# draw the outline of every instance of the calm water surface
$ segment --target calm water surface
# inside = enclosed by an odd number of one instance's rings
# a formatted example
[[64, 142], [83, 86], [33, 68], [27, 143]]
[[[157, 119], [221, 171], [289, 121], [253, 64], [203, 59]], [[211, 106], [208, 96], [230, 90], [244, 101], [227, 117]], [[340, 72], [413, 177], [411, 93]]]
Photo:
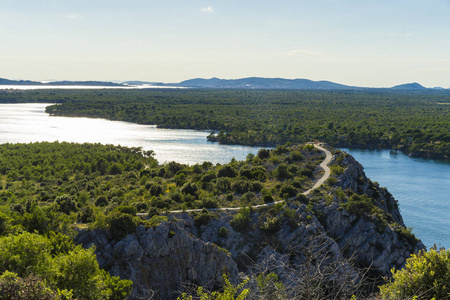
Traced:
[[62, 141], [82, 143], [87, 142], [119, 145], [133, 147], [141, 147], [145, 150], [152, 150], [156, 153], [155, 158], [161, 163], [174, 160], [181, 163], [193, 164], [208, 161], [215, 163], [227, 163], [234, 157], [239, 160], [245, 159], [248, 153], [256, 154], [260, 148], [254, 147], [221, 145], [207, 141], [206, 136], [210, 133], [201, 131], [185, 130], [160, 129], [150, 125], [139, 125], [131, 123], [100, 119], [52, 117], [45, 113], [45, 107], [50, 104], [0, 104], [0, 143], [25, 143], [41, 141]]
[[346, 151], [362, 164], [368, 177], [386, 187], [389, 191], [399, 202], [401, 213], [407, 226], [413, 227], [413, 231], [429, 249], [434, 244], [450, 249], [450, 162], [417, 158], [411, 158], [401, 152], [386, 150], [371, 150], [341, 149]]

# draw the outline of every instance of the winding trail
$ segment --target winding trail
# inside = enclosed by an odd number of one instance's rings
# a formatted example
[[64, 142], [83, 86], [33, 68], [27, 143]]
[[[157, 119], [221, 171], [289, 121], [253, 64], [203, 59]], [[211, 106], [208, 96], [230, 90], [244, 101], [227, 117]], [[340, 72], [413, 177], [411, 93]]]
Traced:
[[[314, 144], [314, 147], [319, 150], [324, 152], [326, 155], [325, 159], [320, 163], [320, 166], [325, 172], [319, 180], [315, 184], [312, 188], [302, 193], [307, 196], [312, 190], [317, 188], [323, 184], [329, 177], [331, 173], [331, 171], [328, 165], [333, 157], [331, 152], [321, 146]], [[286, 200], [281, 200], [274, 202], [256, 205], [252, 206], [252, 208], [258, 208], [271, 206], [280, 203], [284, 202]], [[238, 210], [242, 207], [223, 207], [221, 208], [206, 209], [209, 211], [221, 211]], [[201, 209], [190, 209], [188, 210], [173, 210], [169, 212], [171, 213], [195, 212], [203, 211]], [[139, 213], [136, 215], [143, 216], [148, 215], [145, 213]]]

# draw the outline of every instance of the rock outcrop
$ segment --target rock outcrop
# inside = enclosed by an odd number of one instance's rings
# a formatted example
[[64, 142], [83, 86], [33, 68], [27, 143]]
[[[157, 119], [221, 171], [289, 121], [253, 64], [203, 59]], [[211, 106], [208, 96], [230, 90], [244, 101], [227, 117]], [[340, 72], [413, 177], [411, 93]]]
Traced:
[[180, 292], [186, 289], [184, 285], [193, 283], [210, 288], [221, 285], [223, 273], [227, 273], [233, 279], [239, 278], [238, 270], [236, 264], [227, 253], [211, 243], [204, 242], [188, 233], [173, 223], [164, 222], [158, 226], [146, 230], [144, 226], [137, 227], [135, 234], [130, 234], [118, 242], [113, 241], [108, 232], [102, 230], [86, 231], [80, 232], [76, 241], [86, 247], [95, 246], [100, 267], [109, 271], [111, 275], [132, 280], [134, 284], [131, 299], [148, 299], [153, 295], [154, 299], [176, 299]]
[[[328, 287], [338, 286], [340, 293], [347, 291], [349, 296], [362, 277], [360, 267], [370, 270], [371, 275], [389, 276], [392, 267], [402, 267], [409, 255], [425, 248], [421, 242], [407, 232], [396, 201], [388, 191], [369, 180], [365, 175], [362, 166], [348, 154], [337, 152], [331, 164], [338, 164], [343, 171], [334, 180], [310, 195], [291, 199], [287, 205], [277, 205], [251, 211], [249, 230], [235, 230], [230, 224], [238, 211], [206, 212], [212, 216], [210, 221], [200, 226], [194, 220], [197, 213], [183, 213], [171, 214], [168, 221], [148, 230], [142, 225], [132, 234], [117, 242], [112, 239], [108, 232], [99, 230], [80, 232], [76, 241], [86, 247], [95, 245], [100, 266], [112, 274], [134, 281], [132, 299], [144, 298], [154, 293], [156, 299], [176, 299], [187, 283], [212, 288], [221, 285], [224, 272], [235, 283], [246, 277], [253, 279], [262, 272], [273, 272], [277, 274], [289, 293], [296, 293], [312, 279]], [[350, 201], [352, 195], [363, 197], [371, 208], [355, 212], [346, 208], [346, 203]], [[330, 288], [326, 293], [334, 293]]]

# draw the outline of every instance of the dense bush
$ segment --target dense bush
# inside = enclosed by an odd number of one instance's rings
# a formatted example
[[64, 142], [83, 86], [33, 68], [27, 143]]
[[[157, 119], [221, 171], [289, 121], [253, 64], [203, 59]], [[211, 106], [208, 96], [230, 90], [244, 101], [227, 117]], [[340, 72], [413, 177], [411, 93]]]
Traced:
[[57, 205], [57, 210], [62, 212], [66, 214], [70, 214], [72, 212], [76, 212], [78, 209], [76, 201], [72, 199], [73, 198], [69, 195], [66, 194], [59, 196], [54, 200]]
[[200, 227], [203, 225], [207, 226], [209, 222], [213, 219], [214, 219], [213, 215], [205, 209], [204, 209], [199, 213], [195, 214], [194, 221], [194, 225], [198, 227]]
[[29, 275], [24, 278], [19, 277], [16, 273], [5, 271], [0, 277], [0, 300], [68, 300], [72, 299], [71, 293], [64, 289], [64, 292], [52, 290], [40, 277], [33, 275]]
[[108, 215], [108, 226], [113, 238], [117, 241], [121, 240], [124, 237], [128, 234], [134, 232], [137, 224], [135, 224], [131, 215], [127, 213], [123, 213], [116, 211]]
[[364, 213], [371, 213], [374, 206], [371, 200], [367, 195], [363, 195], [353, 194], [346, 203], [342, 203], [341, 206], [346, 209], [353, 214], [357, 215], [361, 215]]
[[241, 232], [245, 232], [251, 229], [251, 220], [250, 209], [248, 208], [241, 208], [238, 213], [235, 214], [230, 224], [234, 230]]
[[432, 248], [427, 252], [423, 251], [417, 254], [413, 254], [408, 260], [404, 269], [397, 270], [392, 270], [393, 274], [392, 281], [380, 287], [380, 294], [383, 299], [395, 300], [406, 299], [450, 299], [450, 251], [443, 249], [439, 250]]
[[223, 177], [228, 177], [233, 178], [237, 176], [237, 172], [236, 171], [233, 167], [228, 165], [224, 165], [218, 169], [217, 176], [218, 178]]
[[[71, 291], [74, 298], [93, 300], [101, 299], [104, 294], [114, 290], [120, 290], [120, 296], [114, 299], [126, 299], [131, 291], [131, 281], [113, 278], [107, 273], [100, 270], [94, 252], [94, 248], [84, 249], [69, 242], [67, 238], [60, 235], [54, 235], [49, 238], [35, 234], [25, 232], [14, 236], [0, 237], [0, 274], [5, 275], [0, 277], [0, 288], [5, 288], [9, 290], [23, 286], [22, 282], [32, 283], [27, 288], [29, 292], [36, 291], [41, 298], [51, 297], [47, 299], [59, 299], [53, 292], [45, 292], [47, 286], [53, 290], [66, 290], [65, 294], [70, 295], [67, 291]], [[45, 284], [39, 283], [39, 279], [35, 281], [33, 276], [38, 276], [44, 280]], [[23, 281], [17, 277], [24, 278]]]

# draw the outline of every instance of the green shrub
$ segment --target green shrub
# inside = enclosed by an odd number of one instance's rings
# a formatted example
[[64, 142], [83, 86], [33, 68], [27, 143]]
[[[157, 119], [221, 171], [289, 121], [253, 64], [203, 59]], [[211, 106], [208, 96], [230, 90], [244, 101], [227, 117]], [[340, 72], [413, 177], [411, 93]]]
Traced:
[[396, 232], [401, 236], [407, 240], [411, 245], [416, 245], [418, 241], [418, 240], [412, 231], [412, 228], [410, 227], [399, 227], [395, 229], [395, 233]]
[[107, 206], [109, 203], [106, 197], [107, 196], [102, 195], [100, 196], [96, 199], [94, 204], [96, 205], [94, 206], [104, 207], [102, 206]]
[[206, 209], [202, 209], [202, 211], [201, 212], [196, 214], [194, 218], [194, 224], [196, 227], [200, 227], [203, 225], [207, 226], [209, 222], [214, 218], [212, 214], [207, 211]]
[[121, 205], [116, 208], [117, 211], [121, 213], [128, 214], [132, 216], [136, 216], [137, 210], [138, 209], [134, 206], [128, 205]]
[[288, 299], [287, 295], [286, 295], [284, 286], [280, 281], [278, 277], [275, 273], [271, 272], [272, 273], [261, 273], [256, 277], [258, 294], [261, 295], [261, 299], [270, 299], [275, 300]]
[[70, 195], [65, 194], [58, 196], [55, 200], [56, 206], [56, 210], [62, 212], [66, 214], [70, 214], [72, 212], [76, 212], [78, 209], [76, 201], [74, 201]]
[[216, 179], [216, 174], [210, 171], [211, 172], [209, 172], [202, 176], [201, 181], [205, 183], [212, 181], [214, 179]]
[[123, 213], [115, 211], [107, 216], [108, 226], [113, 238], [118, 241], [125, 237], [127, 234], [135, 232], [136, 228], [136, 224], [133, 221], [133, 217], [129, 214]]
[[288, 165], [287, 165], [283, 163], [279, 165], [278, 165], [276, 169], [273, 172], [274, 176], [279, 180], [283, 180], [291, 178], [294, 175], [288, 171]]
[[224, 193], [228, 192], [231, 188], [231, 180], [228, 178], [224, 177], [217, 179], [215, 186], [216, 191], [221, 192], [219, 193]]
[[248, 181], [246, 180], [236, 180], [232, 183], [231, 188], [235, 193], [243, 194], [249, 191], [250, 187], [250, 185]]
[[309, 198], [305, 195], [302, 193], [298, 193], [300, 194], [297, 194], [296, 200], [300, 202], [300, 203], [307, 204], [305, 205], [309, 204]]
[[288, 225], [292, 228], [296, 227], [297, 223], [297, 220], [299, 215], [297, 211], [288, 207], [286, 207], [283, 212], [284, 216], [287, 220]]
[[226, 238], [227, 238], [229, 233], [228, 229], [222, 226], [219, 230], [219, 237]]
[[288, 197], [292, 197], [296, 196], [298, 190], [291, 185], [289, 184], [285, 184], [281, 187], [280, 192], [280, 196], [283, 197], [284, 197], [285, 193], [286, 195], [287, 193]]
[[272, 217], [274, 218], [269, 218], [264, 222], [263, 222], [259, 228], [262, 231], [269, 235], [272, 235], [276, 233], [280, 228], [280, 222], [278, 217]]
[[228, 177], [233, 178], [237, 176], [237, 174], [236, 170], [232, 167], [228, 165], [224, 165], [218, 169], [217, 176], [218, 178], [223, 177]]
[[155, 183], [150, 186], [149, 191], [152, 196], [158, 196], [163, 193], [163, 189], [161, 185]]
[[428, 252], [422, 251], [417, 254], [413, 254], [407, 261], [405, 268], [398, 270], [392, 270], [393, 275], [391, 281], [385, 285], [380, 287], [380, 294], [382, 299], [396, 300], [405, 299], [450, 299], [450, 251], [443, 249], [437, 252], [436, 248], [431, 248]]
[[172, 204], [172, 200], [167, 198], [161, 198], [153, 196], [151, 200], [151, 206], [161, 209], [166, 209], [170, 208]]
[[[66, 289], [64, 292], [60, 292], [53, 290], [45, 283], [43, 279], [38, 276], [33, 275], [29, 275], [24, 278], [18, 277], [16, 273], [5, 271], [0, 277], [0, 300], [64, 300], [62, 299], [68, 300], [73, 299], [71, 294]], [[63, 293], [68, 296], [64, 297], [60, 294], [62, 294]]]
[[50, 265], [50, 252], [52, 249], [50, 241], [43, 236], [26, 232], [15, 236], [8, 236], [0, 238], [0, 273], [1, 273], [7, 270], [17, 273], [20, 277], [32, 274], [42, 274]]
[[230, 224], [232, 226], [234, 230], [241, 232], [245, 232], [251, 229], [251, 223], [250, 208], [241, 208], [237, 214], [235, 214]]
[[353, 194], [346, 203], [342, 203], [341, 206], [346, 209], [351, 213], [360, 216], [364, 213], [371, 213], [375, 206], [372, 203], [370, 198], [366, 195], [361, 195]]
[[83, 223], [89, 223], [94, 221], [94, 213], [93, 209], [89, 206], [85, 207], [77, 214], [77, 221]]
[[0, 213], [0, 236], [6, 234], [9, 224], [9, 220], [10, 218], [5, 214], [1, 212]]
[[331, 173], [331, 174], [339, 176], [337, 175], [339, 175], [343, 174], [345, 170], [344, 167], [343, 167], [339, 165], [332, 165], [331, 167], [330, 165]]
[[250, 190], [253, 192], [257, 193], [261, 191], [263, 187], [262, 183], [261, 183], [257, 181], [252, 181], [250, 184]]
[[182, 188], [181, 187], [181, 192], [184, 194], [189, 194], [195, 197], [197, 197], [197, 194], [198, 188], [196, 184], [189, 182], [185, 184], [184, 184]]
[[271, 193], [269, 193], [265, 195], [263, 199], [265, 203], [270, 203], [274, 202], [274, 198], [272, 197]]
[[148, 211], [147, 218], [149, 218], [149, 219], [156, 215], [160, 215], [158, 214], [160, 213], [158, 208], [154, 207], [150, 207]]
[[329, 177], [326, 181], [327, 184], [331, 186], [335, 185], [337, 183], [337, 179], [334, 177]]
[[256, 196], [254, 192], [249, 192], [245, 193], [242, 197], [242, 199], [246, 202], [252, 202], [253, 200], [253, 198], [254, 200]]
[[257, 156], [261, 159], [262, 159], [262, 160], [267, 158], [270, 157], [270, 150], [266, 149], [261, 149], [257, 152]]
[[294, 162], [298, 162], [304, 160], [304, 157], [301, 152], [297, 151], [292, 151], [291, 153], [291, 157]]
[[136, 202], [132, 204], [135, 208], [136, 208], [137, 212], [144, 212], [148, 210], [148, 204], [145, 202]]
[[50, 242], [52, 249], [50, 253], [53, 257], [54, 256], [62, 254], [67, 254], [76, 247], [75, 246], [73, 239], [68, 236], [61, 233], [56, 233], [52, 231], [47, 235], [47, 236]]
[[200, 204], [200, 208], [204, 208], [208, 209], [217, 208], [218, 206], [217, 200], [213, 198], [207, 197], [209, 198], [202, 199]]

